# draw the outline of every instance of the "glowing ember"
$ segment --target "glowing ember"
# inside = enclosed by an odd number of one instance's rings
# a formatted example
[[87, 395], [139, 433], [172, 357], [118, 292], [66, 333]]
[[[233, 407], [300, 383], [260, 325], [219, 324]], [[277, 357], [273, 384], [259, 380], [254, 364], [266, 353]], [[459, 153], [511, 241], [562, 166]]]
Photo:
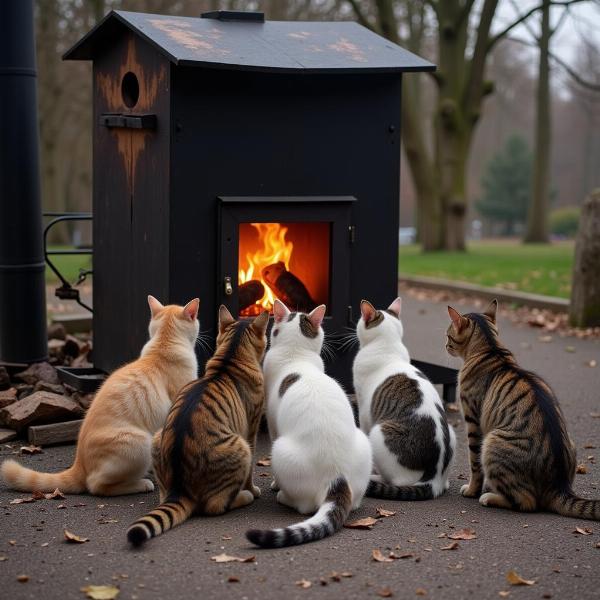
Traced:
[[242, 311], [241, 315], [249, 315], [258, 314], [258, 306], [271, 311], [275, 298], [271, 290], [263, 279], [261, 273], [263, 268], [282, 260], [288, 270], [294, 243], [285, 240], [287, 229], [278, 223], [250, 223], [257, 230], [262, 247], [255, 252], [246, 252], [246, 268], [239, 268], [239, 285], [254, 279], [259, 280], [263, 283], [265, 290], [264, 296], [252, 306]]

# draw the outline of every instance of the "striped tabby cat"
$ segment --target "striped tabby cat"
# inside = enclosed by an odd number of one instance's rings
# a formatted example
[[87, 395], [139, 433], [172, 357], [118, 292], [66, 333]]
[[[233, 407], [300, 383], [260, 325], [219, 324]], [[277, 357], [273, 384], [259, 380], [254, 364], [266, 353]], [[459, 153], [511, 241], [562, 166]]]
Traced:
[[262, 547], [280, 547], [300, 544], [317, 540], [332, 534], [341, 528], [350, 511], [359, 507], [368, 483], [371, 467], [371, 452], [367, 438], [355, 425], [351, 407], [343, 390], [336, 381], [324, 373], [324, 365], [320, 355], [324, 337], [321, 325], [325, 312], [325, 305], [320, 305], [308, 314], [291, 312], [277, 299], [274, 306], [274, 324], [271, 334], [271, 346], [265, 358], [264, 364], [269, 432], [274, 443], [272, 448], [273, 488], [278, 490], [277, 501], [304, 514], [316, 513], [303, 521], [288, 527], [270, 530], [249, 530], [246, 535], [251, 542]]
[[359, 411], [360, 428], [368, 435], [373, 451], [374, 462], [380, 475], [372, 475], [366, 496], [401, 500], [425, 500], [440, 496], [448, 487], [449, 467], [454, 454], [455, 436], [453, 429], [448, 425], [443, 405], [435, 388], [425, 376], [411, 364], [408, 351], [402, 340], [403, 326], [400, 319], [401, 299], [397, 298], [386, 310], [376, 310], [366, 299], [361, 302], [361, 318], [356, 328], [360, 348], [353, 365], [353, 379]]
[[263, 375], [260, 364], [266, 347], [266, 331], [269, 315], [265, 311], [252, 321], [235, 321], [225, 306], [221, 306], [219, 313], [219, 330], [215, 355], [207, 362], [204, 376], [188, 385], [181, 391], [168, 416], [163, 431], [154, 436], [153, 451], [154, 467], [159, 486], [161, 504], [131, 525], [127, 533], [129, 541], [136, 546], [183, 522], [194, 513], [218, 515], [230, 510], [248, 505], [261, 494], [259, 488], [253, 484], [252, 475], [253, 454], [264, 401]]
[[572, 489], [576, 465], [575, 447], [568, 434], [563, 415], [552, 389], [539, 376], [520, 367], [512, 354], [499, 340], [496, 322], [497, 301], [493, 300], [483, 314], [473, 313], [461, 315], [453, 308], [447, 307], [452, 322], [447, 331], [446, 349], [450, 355], [462, 357], [464, 363], [459, 375], [460, 398], [467, 427], [471, 469], [471, 480], [460, 490], [465, 497], [478, 497], [482, 505], [525, 511], [548, 510], [565, 516], [600, 520], [600, 500], [585, 500], [576, 496]]
[[88, 492], [95, 495], [112, 496], [152, 491], [155, 485], [146, 476], [151, 465], [151, 446], [153, 434], [162, 427], [175, 397], [181, 388], [197, 376], [197, 360], [194, 349], [199, 329], [198, 315], [199, 299], [194, 299], [184, 307], [173, 305], [163, 306], [154, 296], [148, 296], [151, 318], [149, 326], [150, 339], [144, 346], [138, 359], [116, 370], [104, 383], [96, 395], [86, 415], [79, 433], [74, 463], [67, 469], [57, 473], [41, 473], [26, 468], [11, 459], [2, 463], [2, 476], [9, 486], [17, 490], [50, 492], [59, 487], [63, 492], [72, 493]]

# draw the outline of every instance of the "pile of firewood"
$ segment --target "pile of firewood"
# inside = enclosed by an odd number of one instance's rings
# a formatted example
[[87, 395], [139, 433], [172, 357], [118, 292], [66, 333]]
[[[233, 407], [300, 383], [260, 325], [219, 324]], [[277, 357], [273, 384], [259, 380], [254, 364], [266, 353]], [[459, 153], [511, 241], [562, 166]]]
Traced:
[[[49, 358], [48, 362], [36, 363], [21, 372], [9, 373], [5, 367], [0, 366], [0, 443], [28, 434], [31, 441], [32, 435], [31, 428], [81, 419], [93, 399], [94, 394], [84, 394], [60, 381], [56, 366], [91, 367], [88, 357], [92, 348], [91, 335], [68, 335], [62, 324], [53, 324], [49, 328], [48, 352]], [[63, 441], [58, 439], [50, 441]]]

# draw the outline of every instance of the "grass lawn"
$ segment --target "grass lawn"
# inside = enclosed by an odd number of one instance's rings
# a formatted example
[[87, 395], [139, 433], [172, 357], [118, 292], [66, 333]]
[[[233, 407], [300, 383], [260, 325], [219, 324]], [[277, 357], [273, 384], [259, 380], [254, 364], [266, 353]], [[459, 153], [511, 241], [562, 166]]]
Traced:
[[[91, 255], [52, 255], [50, 259], [65, 279], [72, 284], [76, 282], [78, 277], [80, 268], [88, 269], [91, 268], [92, 262]], [[47, 283], [56, 283], [58, 279], [51, 269], [46, 265], [45, 277]], [[67, 246], [52, 246], [50, 250], [61, 249], [71, 249]]]
[[495, 287], [568, 298], [570, 293], [574, 242], [559, 242], [548, 245], [526, 245], [514, 240], [495, 240], [469, 243], [467, 253], [449, 252], [438, 252], [423, 254], [418, 245], [400, 246], [399, 266], [400, 274], [429, 276]]

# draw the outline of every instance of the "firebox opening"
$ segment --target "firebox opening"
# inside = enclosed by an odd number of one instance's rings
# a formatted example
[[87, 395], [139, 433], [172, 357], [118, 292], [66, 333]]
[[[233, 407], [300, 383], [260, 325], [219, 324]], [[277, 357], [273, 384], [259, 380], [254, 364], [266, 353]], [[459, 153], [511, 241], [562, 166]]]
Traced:
[[265, 309], [272, 311], [274, 299], [280, 299], [290, 310], [308, 312], [320, 304], [327, 304], [329, 314], [330, 282], [330, 252], [331, 224], [327, 222], [290, 222], [286, 223], [240, 223], [238, 257], [239, 265], [238, 288], [239, 316], [253, 316]]

